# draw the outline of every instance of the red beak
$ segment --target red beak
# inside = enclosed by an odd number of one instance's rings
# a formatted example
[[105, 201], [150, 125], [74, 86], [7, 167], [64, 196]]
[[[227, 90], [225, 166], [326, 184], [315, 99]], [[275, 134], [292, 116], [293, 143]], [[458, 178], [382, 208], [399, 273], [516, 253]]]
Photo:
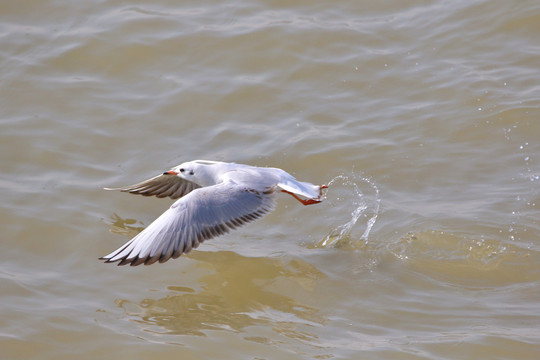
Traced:
[[163, 176], [164, 175], [178, 175], [178, 172], [177, 172], [171, 170], [164, 172]]

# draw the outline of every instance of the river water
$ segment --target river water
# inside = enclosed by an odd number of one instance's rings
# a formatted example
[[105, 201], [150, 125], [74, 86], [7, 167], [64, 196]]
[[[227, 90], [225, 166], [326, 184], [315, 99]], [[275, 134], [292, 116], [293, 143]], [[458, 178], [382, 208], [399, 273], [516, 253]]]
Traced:
[[[0, 6], [0, 122], [2, 250], [0, 254], [0, 346], [3, 359], [471, 359], [539, 359], [540, 351], [540, 2], [536, 1], [277, 1], [27, 1], [4, 1]], [[324, 203], [305, 207], [283, 193], [275, 212], [228, 235], [208, 241], [185, 257], [153, 266], [119, 267], [98, 261], [152, 222], [173, 201], [104, 191], [102, 187], [132, 184], [192, 159], [209, 159], [283, 168], [302, 181], [330, 184]]]

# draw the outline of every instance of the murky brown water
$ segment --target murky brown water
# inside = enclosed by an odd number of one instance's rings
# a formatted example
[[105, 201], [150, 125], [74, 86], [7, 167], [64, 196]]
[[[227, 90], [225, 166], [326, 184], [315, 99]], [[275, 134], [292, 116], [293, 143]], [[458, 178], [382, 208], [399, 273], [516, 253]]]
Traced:
[[[114, 358], [219, 359], [538, 359], [540, 350], [540, 5], [538, 1], [475, 1], [216, 2], [39, 1], [9, 2], [0, 4], [0, 120], [2, 251], [0, 257], [0, 345], [3, 359], [110, 359]], [[284, 195], [274, 213], [229, 235], [209, 241], [190, 254], [161, 265], [132, 268], [104, 264], [97, 259], [124, 243], [166, 209], [172, 201], [101, 191], [101, 187], [131, 184], [191, 159], [211, 159], [283, 168], [305, 182], [332, 183], [324, 203], [307, 207]]]

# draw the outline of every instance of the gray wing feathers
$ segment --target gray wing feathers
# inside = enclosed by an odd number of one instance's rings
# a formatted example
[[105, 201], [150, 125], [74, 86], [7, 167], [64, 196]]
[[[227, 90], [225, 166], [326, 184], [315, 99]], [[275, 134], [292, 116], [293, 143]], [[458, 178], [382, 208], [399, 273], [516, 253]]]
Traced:
[[274, 204], [272, 195], [259, 192], [231, 182], [227, 182], [208, 187], [197, 189], [178, 200], [165, 212], [144, 230], [123, 246], [101, 259], [111, 262], [120, 261], [118, 265], [129, 265], [134, 266], [142, 264], [149, 265], [157, 261], [161, 263], [189, 252], [204, 241], [219, 236], [256, 219], [273, 210]]
[[177, 176], [168, 174], [163, 174], [136, 184], [124, 187], [116, 188], [104, 188], [107, 190], [117, 190], [134, 194], [139, 194], [145, 196], [155, 196], [159, 198], [168, 197], [174, 199], [178, 199], [192, 191], [200, 186], [192, 182], [182, 179]]

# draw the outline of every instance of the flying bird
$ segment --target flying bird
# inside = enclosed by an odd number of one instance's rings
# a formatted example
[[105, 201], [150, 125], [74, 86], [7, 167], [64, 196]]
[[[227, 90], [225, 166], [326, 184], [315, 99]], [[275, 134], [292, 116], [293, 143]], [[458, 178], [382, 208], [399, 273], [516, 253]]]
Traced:
[[119, 262], [118, 265], [127, 265], [136, 266], [142, 264], [149, 265], [158, 261], [161, 263], [189, 252], [204, 241], [219, 236], [261, 217], [274, 209], [276, 193], [283, 192], [291, 195], [305, 206], [321, 202], [322, 192], [327, 186], [298, 181], [290, 174], [279, 168], [258, 167], [240, 164], [203, 160], [195, 160], [178, 165], [160, 175], [134, 185], [117, 188], [105, 188], [105, 190], [116, 190], [145, 196], [168, 197], [178, 200], [167, 210], [140, 233], [118, 249], [100, 259], [108, 263]]

